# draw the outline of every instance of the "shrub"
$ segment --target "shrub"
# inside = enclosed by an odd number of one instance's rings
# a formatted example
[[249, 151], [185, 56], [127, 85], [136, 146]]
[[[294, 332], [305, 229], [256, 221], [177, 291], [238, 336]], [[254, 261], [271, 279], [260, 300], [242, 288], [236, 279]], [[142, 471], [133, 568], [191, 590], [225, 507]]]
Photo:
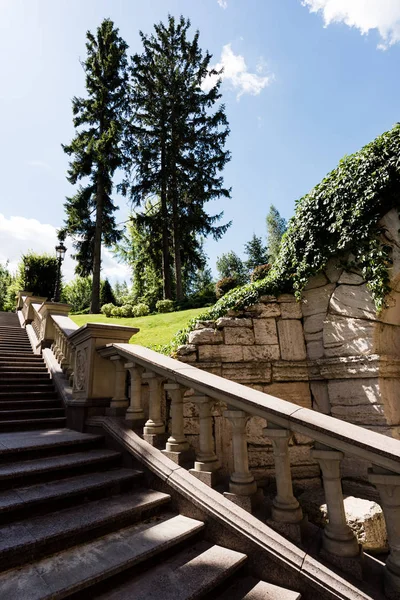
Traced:
[[91, 277], [83, 277], [77, 276], [76, 278], [64, 286], [62, 293], [62, 300], [71, 305], [71, 312], [76, 313], [81, 313], [90, 307], [91, 301], [92, 285], [92, 281]]
[[217, 282], [215, 287], [216, 293], [216, 295], [218, 299], [225, 295], [227, 292], [237, 287], [238, 285], [238, 281], [236, 277], [224, 277]]
[[119, 318], [123, 316], [122, 311], [122, 307], [113, 307], [111, 311], [111, 316]]
[[174, 308], [174, 302], [171, 300], [165, 299], [167, 300], [161, 300], [157, 301], [156, 306], [156, 308], [157, 312], [162, 313], [166, 313], [173, 312]]
[[120, 308], [121, 316], [126, 318], [130, 318], [134, 316], [134, 308], [132, 305], [128, 304], [125, 304], [121, 307]]
[[270, 270], [272, 265], [270, 264], [264, 264], [255, 267], [251, 274], [251, 282], [254, 282], [265, 278]]
[[101, 313], [105, 315], [106, 317], [110, 317], [112, 315], [112, 311], [115, 307], [115, 305], [111, 303], [106, 303], [108, 304], [104, 304], [101, 308]]
[[150, 314], [150, 309], [148, 305], [144, 303], [138, 303], [138, 304], [132, 307], [133, 316], [136, 317], [146, 316]]
[[40, 255], [29, 251], [27, 254], [22, 256], [22, 262], [19, 266], [19, 276], [25, 290], [30, 291], [36, 296], [51, 298], [54, 294], [58, 269], [58, 265], [56, 257], [48, 254], [44, 254]]

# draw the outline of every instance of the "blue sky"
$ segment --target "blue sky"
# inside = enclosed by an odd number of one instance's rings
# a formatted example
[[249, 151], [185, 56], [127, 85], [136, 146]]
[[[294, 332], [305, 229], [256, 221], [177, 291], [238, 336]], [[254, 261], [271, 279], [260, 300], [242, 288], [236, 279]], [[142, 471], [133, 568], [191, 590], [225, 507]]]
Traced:
[[[168, 13], [190, 17], [194, 29], [199, 29], [201, 46], [213, 53], [213, 62], [226, 67], [222, 90], [231, 130], [228, 145], [233, 158], [224, 171], [225, 183], [232, 188], [232, 200], [209, 203], [209, 212], [225, 211], [225, 219], [234, 223], [220, 242], [207, 241], [206, 250], [214, 271], [217, 256], [231, 249], [242, 255], [244, 243], [255, 233], [265, 237], [265, 217], [272, 202], [287, 219], [293, 214], [295, 202], [335, 167], [341, 157], [356, 150], [393, 125], [400, 117], [400, 81], [398, 74], [400, 59], [400, 0], [150, 0], [0, 0], [0, 165], [1, 181], [0, 204], [0, 262], [10, 259], [12, 268], [26, 250], [51, 251], [56, 243], [55, 230], [64, 219], [63, 201], [74, 190], [64, 177], [68, 161], [60, 146], [72, 138], [71, 97], [84, 94], [84, 75], [78, 58], [85, 58], [85, 32], [96, 28], [105, 16], [113, 19], [132, 54], [141, 50], [138, 31], [151, 32], [154, 22], [165, 20]], [[105, 252], [103, 272], [114, 280], [128, 278], [127, 270]], [[116, 199], [120, 209], [117, 220], [124, 221], [130, 211], [124, 199]], [[73, 277], [73, 264], [69, 257], [65, 263], [65, 278]]]

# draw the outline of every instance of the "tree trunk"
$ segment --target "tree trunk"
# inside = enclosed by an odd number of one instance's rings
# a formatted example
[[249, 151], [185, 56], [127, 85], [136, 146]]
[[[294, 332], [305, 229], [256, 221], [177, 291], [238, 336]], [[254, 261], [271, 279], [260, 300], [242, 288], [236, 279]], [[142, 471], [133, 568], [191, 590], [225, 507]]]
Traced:
[[183, 291], [182, 276], [181, 251], [180, 243], [179, 220], [178, 208], [177, 203], [176, 192], [174, 189], [173, 194], [173, 233], [174, 255], [175, 278], [176, 290], [176, 297], [177, 301], [182, 301], [184, 297]]
[[170, 266], [170, 257], [168, 227], [168, 210], [167, 203], [166, 178], [165, 142], [162, 141], [161, 156], [161, 176], [162, 180], [161, 193], [161, 202], [162, 226], [162, 259], [163, 281], [163, 299], [172, 299], [172, 290]]
[[101, 174], [100, 173], [97, 181], [96, 202], [96, 217], [94, 241], [93, 256], [93, 276], [92, 285], [91, 304], [90, 311], [92, 314], [96, 314], [100, 313], [100, 282], [101, 260], [102, 225], [104, 194], [104, 187]]

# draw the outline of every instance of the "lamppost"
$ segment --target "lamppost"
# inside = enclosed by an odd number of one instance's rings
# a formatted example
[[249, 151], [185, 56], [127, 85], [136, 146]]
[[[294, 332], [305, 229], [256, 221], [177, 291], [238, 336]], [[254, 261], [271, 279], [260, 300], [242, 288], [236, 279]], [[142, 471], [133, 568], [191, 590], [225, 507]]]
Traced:
[[55, 247], [58, 265], [56, 283], [55, 287], [54, 296], [52, 299], [52, 302], [60, 302], [60, 294], [61, 272], [61, 265], [64, 259], [65, 254], [67, 249], [64, 245], [62, 241]]

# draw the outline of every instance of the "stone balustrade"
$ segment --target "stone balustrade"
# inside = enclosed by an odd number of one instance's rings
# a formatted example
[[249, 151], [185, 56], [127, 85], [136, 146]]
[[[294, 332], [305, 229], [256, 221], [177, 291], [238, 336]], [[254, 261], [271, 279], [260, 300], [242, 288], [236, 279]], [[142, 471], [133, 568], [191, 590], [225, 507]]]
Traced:
[[[213, 427], [213, 407], [217, 402], [229, 406], [222, 414], [232, 426], [232, 440], [233, 468], [230, 476], [228, 497], [251, 499], [257, 493], [257, 487], [249, 467], [246, 424], [251, 415], [267, 420], [268, 426], [263, 431], [272, 444], [275, 467], [277, 495], [274, 499], [271, 514], [273, 522], [293, 527], [303, 521], [302, 509], [293, 492], [289, 448], [292, 435], [304, 435], [314, 440], [315, 446], [310, 453], [321, 469], [329, 522], [324, 530], [322, 539], [325, 555], [344, 561], [361, 560], [360, 547], [354, 534], [346, 522], [341, 481], [340, 465], [344, 456], [356, 457], [371, 464], [370, 480], [379, 492], [389, 532], [390, 555], [386, 567], [386, 589], [389, 597], [396, 597], [400, 590], [400, 442], [363, 428], [302, 407], [198, 369], [139, 346], [128, 344], [112, 344], [97, 350], [98, 355], [112, 362], [119, 361], [121, 373], [123, 368], [131, 374], [130, 398], [125, 418], [136, 429], [142, 427], [145, 439], [154, 445], [164, 448], [164, 452], [179, 464], [189, 447], [183, 425], [183, 395], [189, 393], [188, 399], [196, 407], [198, 423], [198, 445], [191, 473], [209, 485], [213, 485], [218, 479], [219, 463]], [[148, 390], [148, 421], [144, 420], [143, 397], [146, 386]], [[116, 395], [121, 384], [115, 379]], [[165, 414], [165, 407], [170, 404], [170, 415]], [[169, 419], [170, 437], [166, 434]]]

